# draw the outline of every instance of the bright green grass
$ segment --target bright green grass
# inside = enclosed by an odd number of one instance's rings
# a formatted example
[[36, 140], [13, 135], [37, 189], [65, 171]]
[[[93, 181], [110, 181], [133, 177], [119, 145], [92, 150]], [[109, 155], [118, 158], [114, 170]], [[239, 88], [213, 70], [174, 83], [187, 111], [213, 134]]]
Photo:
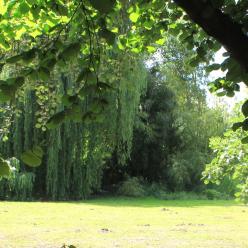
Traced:
[[117, 247], [147, 247], [151, 248], [155, 247], [168, 248], [198, 248], [202, 247], [213, 248], [243, 248], [248, 247], [248, 207], [240, 205], [232, 201], [166, 201], [149, 198], [144, 199], [102, 198], [104, 199], [91, 200], [80, 202], [65, 202], [53, 203], [33, 202], [29, 203], [13, 202], [0, 202], [0, 248], [26, 248], [30, 247], [35, 248], [60, 247], [64, 244], [72, 244], [78, 247], [84, 248], [89, 247], [95, 248], [102, 247], [106, 248]]

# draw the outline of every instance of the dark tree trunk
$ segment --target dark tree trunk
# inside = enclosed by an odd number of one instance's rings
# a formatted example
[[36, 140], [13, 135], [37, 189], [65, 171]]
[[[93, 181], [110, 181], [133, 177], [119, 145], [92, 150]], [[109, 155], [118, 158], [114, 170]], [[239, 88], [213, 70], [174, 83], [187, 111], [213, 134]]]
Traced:
[[176, 4], [182, 8], [196, 24], [203, 28], [206, 33], [214, 38], [222, 44], [226, 49], [248, 73], [248, 36], [246, 36], [242, 30], [242, 25], [236, 22], [228, 15], [223, 13], [220, 9], [216, 9], [211, 3], [211, 1], [207, 0], [174, 0]]

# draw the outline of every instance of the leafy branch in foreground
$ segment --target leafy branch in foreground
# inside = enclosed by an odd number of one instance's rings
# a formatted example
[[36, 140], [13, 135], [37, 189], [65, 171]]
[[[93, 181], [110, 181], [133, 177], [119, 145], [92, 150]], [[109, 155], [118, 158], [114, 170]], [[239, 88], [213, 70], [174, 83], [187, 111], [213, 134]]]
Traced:
[[248, 159], [247, 155], [248, 149], [247, 142], [242, 142], [242, 140], [246, 138], [241, 130], [237, 131], [236, 133], [230, 130], [228, 130], [224, 135], [224, 137], [215, 137], [211, 138], [210, 143], [210, 147], [214, 152], [214, 157], [212, 161], [207, 165], [205, 170], [203, 173], [203, 177], [206, 183], [212, 182], [218, 184], [226, 177], [230, 178], [237, 183], [236, 196], [244, 202], [248, 202]]
[[[214, 52], [218, 51], [222, 44], [227, 49], [226, 58], [222, 64], [208, 66], [209, 71], [220, 69], [227, 72], [225, 77], [216, 80], [210, 84], [210, 90], [220, 96], [226, 95], [231, 97], [238, 90], [240, 81], [248, 85], [247, 66], [247, 34], [248, 28], [246, 15], [247, 1], [243, 0], [237, 2], [233, 0], [214, 0], [164, 1], [160, 0], [152, 1], [116, 1], [112, 0], [52, 1], [35, 1], [23, 0], [21, 1], [1, 1], [0, 40], [1, 53], [0, 66], [1, 72], [0, 91], [0, 102], [14, 105], [18, 100], [19, 93], [26, 88], [34, 88], [38, 85], [56, 84], [55, 76], [69, 71], [73, 65], [77, 67], [76, 74], [77, 89], [71, 93], [56, 97], [57, 102], [65, 103], [62, 110], [53, 108], [54, 113], [46, 116], [47, 125], [37, 125], [45, 130], [50, 127], [54, 128], [68, 119], [79, 121], [93, 120], [106, 108], [107, 100], [102, 96], [104, 89], [114, 88], [118, 83], [112, 86], [109, 82], [100, 80], [101, 73], [100, 68], [103, 54], [112, 55], [120, 54], [124, 51], [132, 54], [153, 53], [163, 44], [169, 35], [173, 35], [189, 49], [195, 52], [189, 62], [190, 66], [195, 67], [200, 63], [209, 64]], [[93, 93], [97, 99], [91, 100], [91, 108], [84, 112], [79, 108], [81, 102]], [[246, 129], [247, 120], [243, 120], [242, 125], [243, 129]], [[48, 100], [42, 102], [50, 104]], [[247, 118], [246, 110], [243, 112]], [[232, 37], [228, 34], [232, 32]], [[56, 89], [53, 94], [57, 94]]]

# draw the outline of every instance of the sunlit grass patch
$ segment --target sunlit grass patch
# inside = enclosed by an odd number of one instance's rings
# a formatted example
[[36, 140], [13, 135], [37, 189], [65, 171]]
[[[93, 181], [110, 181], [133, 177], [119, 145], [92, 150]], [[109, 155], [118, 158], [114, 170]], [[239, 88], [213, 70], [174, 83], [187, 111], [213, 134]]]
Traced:
[[36, 202], [0, 202], [0, 247], [24, 247], [54, 247], [52, 248], [60, 247], [64, 244], [72, 244], [78, 247], [168, 247], [190, 247], [214, 247], [238, 247], [243, 248], [248, 247], [248, 208], [232, 201], [166, 201], [149, 198], [138, 199], [118, 198], [103, 198], [79, 202], [60, 202], [56, 203]]

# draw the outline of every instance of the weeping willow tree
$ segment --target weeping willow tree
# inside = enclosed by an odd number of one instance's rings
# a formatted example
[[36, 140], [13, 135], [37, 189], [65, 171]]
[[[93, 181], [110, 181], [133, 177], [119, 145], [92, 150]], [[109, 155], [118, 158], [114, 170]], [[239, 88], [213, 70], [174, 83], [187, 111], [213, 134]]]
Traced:
[[[3, 131], [5, 139], [0, 145], [0, 158], [6, 159], [14, 156], [22, 160], [19, 173], [34, 173], [35, 177], [32, 189], [32, 196], [54, 199], [81, 199], [100, 189], [103, 169], [105, 165], [105, 160], [115, 151], [118, 164], [124, 164], [130, 153], [131, 149], [134, 120], [141, 93], [146, 85], [146, 75], [144, 66], [140, 59], [124, 47], [116, 38], [113, 32], [119, 32], [124, 34], [127, 30], [131, 30], [131, 22], [126, 12], [131, 2], [123, 1], [121, 15], [114, 15], [112, 21], [102, 18], [100, 13], [87, 1], [65, 3], [70, 18], [56, 17], [57, 24], [63, 23], [59, 32], [54, 31], [51, 36], [46, 34], [36, 43], [30, 44], [29, 35], [17, 41], [5, 55], [6, 61], [2, 67], [7, 76], [0, 75], [3, 83], [0, 90], [0, 101], [9, 103], [3, 109], [1, 122], [7, 127]], [[106, 14], [115, 6], [107, 6]], [[33, 168], [26, 167], [24, 163], [37, 167]], [[8, 184], [7, 180], [2, 180], [0, 184]], [[6, 118], [9, 114], [9, 120], [6, 124]]]
[[[69, 68], [65, 72], [58, 71], [54, 77], [53, 81], [46, 85], [37, 83], [34, 88], [24, 88], [16, 104], [16, 109], [9, 126], [8, 139], [0, 143], [0, 152], [4, 158], [15, 157], [19, 158], [24, 151], [38, 145], [43, 146], [44, 154], [42, 165], [36, 168], [30, 168], [21, 162], [18, 170], [13, 172], [12, 181], [26, 174], [23, 183], [29, 185], [22, 195], [18, 182], [14, 184], [8, 180], [0, 180], [0, 193], [2, 197], [9, 197], [22, 200], [32, 197], [54, 199], [82, 199], [101, 189], [101, 182], [106, 159], [116, 150], [118, 162], [123, 164], [130, 155], [134, 121], [141, 94], [146, 86], [146, 73], [143, 63], [129, 55], [118, 54], [112, 58], [107, 57], [101, 62], [99, 77], [101, 81], [107, 81], [110, 86], [108, 90], [98, 93], [90, 91], [81, 98], [80, 106], [74, 114], [74, 120], [68, 120], [54, 129], [47, 129], [46, 124], [50, 116], [60, 111], [64, 111], [65, 107], [57, 98], [66, 95], [72, 98], [78, 87], [75, 76], [77, 68]], [[77, 117], [81, 111], [88, 113], [90, 118], [85, 118], [83, 122], [77, 121]], [[104, 102], [104, 106], [95, 105], [96, 94], [100, 94]], [[6, 110], [1, 117], [2, 124], [7, 116], [7, 106], [1, 106]], [[63, 97], [62, 102], [68, 100]]]

